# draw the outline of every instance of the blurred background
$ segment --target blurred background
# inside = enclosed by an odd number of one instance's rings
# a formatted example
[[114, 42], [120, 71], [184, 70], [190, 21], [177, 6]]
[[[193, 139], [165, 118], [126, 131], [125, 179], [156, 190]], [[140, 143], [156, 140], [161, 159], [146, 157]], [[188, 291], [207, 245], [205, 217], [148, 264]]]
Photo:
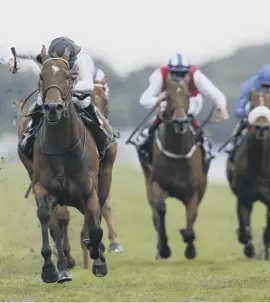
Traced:
[[[109, 86], [109, 119], [115, 131], [120, 131], [119, 150], [117, 161], [130, 163], [139, 168], [134, 147], [124, 145], [125, 139], [144, 117], [148, 112], [139, 105], [139, 98], [148, 85], [148, 78], [155, 68], [167, 63], [169, 56], [175, 51], [184, 53], [192, 64], [197, 64], [205, 75], [227, 96], [230, 119], [224, 123], [207, 125], [207, 132], [217, 149], [230, 135], [236, 123], [232, 115], [234, 102], [238, 95], [241, 83], [258, 72], [261, 67], [269, 62], [270, 44], [269, 0], [246, 1], [176, 0], [156, 1], [146, 0], [130, 1], [113, 0], [104, 1], [80, 0], [69, 4], [65, 1], [53, 1], [49, 0], [45, 2], [28, 0], [11, 2], [3, 0], [1, 4], [2, 10], [0, 43], [1, 47], [13, 46], [21, 50], [40, 52], [43, 43], [48, 46], [51, 40], [58, 36], [68, 36], [92, 55], [96, 65], [105, 72]], [[37, 86], [38, 66], [28, 60], [20, 60], [21, 71], [13, 76], [5, 64], [0, 64], [0, 156], [10, 159], [17, 157], [16, 150], [18, 117], [18, 106], [13, 101], [25, 99]], [[224, 169], [225, 153], [217, 154], [210, 170], [210, 181], [224, 182]], [[204, 109], [199, 117], [201, 121], [206, 117], [212, 106], [210, 101], [204, 97]], [[30, 100], [28, 105], [35, 101], [36, 94]]]

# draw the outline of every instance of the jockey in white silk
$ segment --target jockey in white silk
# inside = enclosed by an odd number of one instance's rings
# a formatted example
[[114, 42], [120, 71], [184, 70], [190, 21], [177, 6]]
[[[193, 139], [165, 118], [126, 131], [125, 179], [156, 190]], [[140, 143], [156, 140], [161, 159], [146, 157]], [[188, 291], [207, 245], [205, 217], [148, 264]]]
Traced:
[[[48, 49], [48, 55], [51, 57], [61, 57], [64, 53], [67, 47], [70, 53], [69, 60], [69, 64], [70, 72], [77, 77], [72, 90], [78, 94], [92, 93], [94, 86], [94, 69], [95, 69], [93, 60], [90, 55], [81, 51], [81, 47], [77, 45], [70, 39], [66, 37], [58, 37], [51, 42]], [[96, 108], [96, 107], [91, 101], [91, 97], [89, 96], [80, 101], [76, 96], [72, 96], [74, 101], [78, 107], [85, 110], [91, 117], [96, 124], [106, 133], [105, 129], [102, 127], [103, 123], [100, 117], [100, 113]], [[14, 57], [9, 46], [0, 50], [0, 60], [8, 65], [11, 72], [16, 73], [19, 69], [19, 59], [17, 62], [17, 69], [14, 71]], [[22, 49], [16, 47], [16, 57], [23, 59], [32, 59], [40, 66], [42, 66], [40, 51], [33, 52], [28, 50]], [[34, 110], [36, 106], [42, 106], [42, 99], [39, 93], [37, 99], [31, 107], [31, 110]], [[27, 136], [27, 132], [31, 134], [31, 130], [34, 126], [31, 120], [26, 131], [26, 135], [24, 139], [26, 145]]]

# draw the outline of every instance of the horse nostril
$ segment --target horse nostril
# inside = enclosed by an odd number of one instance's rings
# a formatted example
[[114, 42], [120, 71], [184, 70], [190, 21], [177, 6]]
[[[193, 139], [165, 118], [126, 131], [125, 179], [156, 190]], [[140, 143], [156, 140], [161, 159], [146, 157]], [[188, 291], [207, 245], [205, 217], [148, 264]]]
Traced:
[[64, 108], [62, 104], [61, 103], [57, 103], [56, 110], [62, 110]]
[[50, 109], [49, 105], [47, 103], [43, 105], [43, 109], [46, 111], [49, 111]]

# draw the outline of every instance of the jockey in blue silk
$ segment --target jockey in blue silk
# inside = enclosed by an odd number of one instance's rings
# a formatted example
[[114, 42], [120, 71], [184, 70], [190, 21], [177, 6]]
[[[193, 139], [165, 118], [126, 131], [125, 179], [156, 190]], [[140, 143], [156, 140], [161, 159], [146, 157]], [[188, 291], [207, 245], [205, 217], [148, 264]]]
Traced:
[[237, 124], [233, 134], [232, 146], [228, 148], [227, 152], [233, 155], [236, 145], [243, 132], [247, 125], [246, 121], [248, 116], [250, 105], [250, 94], [253, 87], [257, 92], [268, 93], [270, 92], [270, 65], [265, 65], [259, 72], [258, 74], [250, 78], [243, 83], [240, 90], [240, 95], [236, 101], [234, 109], [234, 116], [241, 121]]

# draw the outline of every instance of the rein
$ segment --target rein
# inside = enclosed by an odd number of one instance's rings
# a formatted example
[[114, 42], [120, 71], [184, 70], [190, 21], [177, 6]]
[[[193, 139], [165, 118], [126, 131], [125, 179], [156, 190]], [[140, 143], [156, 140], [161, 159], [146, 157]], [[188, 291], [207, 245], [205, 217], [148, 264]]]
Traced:
[[[166, 157], [174, 159], [190, 159], [193, 155], [200, 144], [200, 142], [195, 142], [197, 143], [193, 144], [189, 151], [185, 154], [176, 154], [169, 151], [164, 148], [158, 136], [158, 134], [156, 134], [156, 142], [159, 149]], [[206, 118], [199, 127], [199, 128], [195, 130], [193, 129], [188, 121], [189, 120], [181, 122], [184, 123], [188, 123], [188, 125], [191, 131], [192, 135], [196, 138], [202, 131], [205, 126], [210, 122], [213, 115], [216, 109], [215, 105], [213, 105], [207, 117]], [[171, 124], [174, 123], [170, 120], [164, 120], [168, 123]], [[175, 107], [177, 108], [173, 108], [173, 110], [175, 110], [180, 107]]]
[[[86, 132], [86, 128], [81, 124], [81, 134], [79, 139], [77, 143], [73, 146], [67, 150], [62, 152], [56, 153], [45, 151], [43, 145], [44, 147], [43, 141], [44, 135], [43, 137], [42, 127], [41, 129], [40, 148], [38, 148], [39, 151], [44, 154], [49, 155], [64, 155], [71, 152], [72, 151], [77, 147], [79, 146], [82, 141], [83, 143], [83, 150], [82, 155], [80, 161], [80, 163], [84, 155], [85, 150]], [[60, 86], [53, 84], [48, 86], [42, 95], [42, 96], [43, 105], [47, 94], [50, 89], [55, 88], [59, 90], [61, 94], [61, 98], [64, 102], [64, 111], [68, 110], [67, 109], [68, 104], [72, 101], [72, 98], [68, 98], [71, 97], [72, 90], [74, 83], [74, 81], [71, 75], [70, 76], [70, 70], [69, 71], [69, 81], [68, 88], [66, 92], [63, 91]], [[69, 65], [67, 61], [62, 58], [48, 58], [43, 64], [42, 69], [43, 69], [45, 64], [50, 61], [53, 60], [61, 60], [65, 62], [69, 70]], [[40, 81], [42, 80], [39, 80], [38, 85], [38, 89], [36, 89], [35, 92], [38, 90], [41, 94], [40, 85]], [[26, 101], [35, 93], [33, 92], [32, 94], [27, 97]], [[34, 113], [29, 114], [33, 116]], [[83, 132], [83, 127], [84, 127], [84, 131]], [[66, 116], [64, 112], [65, 118]]]

